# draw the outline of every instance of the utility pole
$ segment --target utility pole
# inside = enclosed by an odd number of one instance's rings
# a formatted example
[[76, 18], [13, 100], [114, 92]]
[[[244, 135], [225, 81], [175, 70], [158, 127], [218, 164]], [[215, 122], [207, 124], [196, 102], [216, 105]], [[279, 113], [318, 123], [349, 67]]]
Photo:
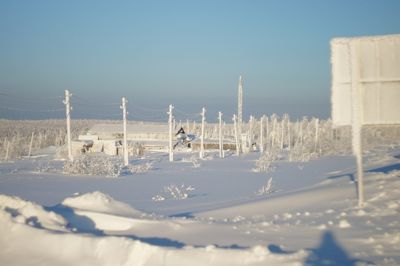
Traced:
[[318, 143], [319, 135], [319, 121], [318, 117], [315, 121], [315, 143], [314, 152], [317, 152]]
[[30, 143], [28, 154], [28, 158], [32, 157], [31, 156], [32, 146], [33, 144], [34, 132], [32, 132]]
[[127, 134], [127, 116], [126, 105], [127, 101], [125, 97], [122, 97], [122, 104], [121, 108], [123, 111], [123, 151], [124, 165], [127, 166], [128, 166], [129, 162], [128, 155]]
[[242, 124], [243, 112], [243, 82], [241, 74], [239, 78], [238, 91], [238, 119], [237, 123], [240, 125]]
[[280, 146], [282, 150], [284, 147], [284, 135], [285, 127], [284, 129], [285, 120], [285, 116], [283, 116], [281, 120], [281, 141]]
[[248, 135], [249, 145], [250, 149], [252, 149], [253, 139], [254, 123], [254, 118], [251, 114], [250, 116], [249, 123], [249, 137]]
[[[242, 137], [243, 111], [243, 80], [241, 74], [239, 78], [238, 91], [238, 106], [237, 125], [237, 129], [238, 141], [242, 142]], [[242, 145], [239, 145], [239, 154], [242, 150]]]
[[260, 152], [263, 153], [264, 149], [264, 122], [263, 124], [265, 116], [266, 115], [263, 115], [260, 120]]
[[265, 148], [268, 149], [269, 147], [269, 137], [270, 133], [269, 128], [269, 121], [268, 116], [265, 116], [264, 114], [266, 125], [266, 141], [265, 141], [266, 143]]
[[220, 112], [218, 113], [219, 125], [219, 154], [220, 158], [223, 158], [223, 143], [222, 138], [223, 140], [222, 131], [222, 112]]
[[6, 161], [8, 161], [9, 154], [10, 142], [11, 141], [7, 141], [6, 151], [5, 160]]
[[235, 140], [236, 144], [236, 153], [238, 157], [240, 154], [240, 145], [238, 135], [237, 121], [237, 117], [236, 114], [234, 114], [232, 119], [234, 123]]
[[206, 110], [203, 106], [201, 115], [202, 117], [201, 134], [201, 141], [200, 154], [199, 156], [202, 160], [204, 157], [204, 138], [205, 122], [205, 114]]
[[173, 134], [173, 108], [175, 108], [171, 105], [169, 105], [169, 111], [167, 113], [169, 116], [169, 121], [168, 119], [169, 127], [169, 161], [172, 162], [174, 161], [173, 152], [173, 146], [172, 142]]
[[288, 150], [291, 150], [291, 127], [290, 118], [288, 114], [287, 116], [287, 135], [288, 139], [287, 137], [288, 145]]
[[68, 157], [69, 161], [73, 161], [72, 151], [71, 140], [70, 118], [70, 114], [72, 110], [72, 108], [70, 105], [70, 96], [71, 98], [72, 94], [70, 94], [68, 90], [65, 90], [65, 98], [63, 102], [65, 104], [66, 108], [66, 112], [67, 128], [67, 141], [68, 153]]

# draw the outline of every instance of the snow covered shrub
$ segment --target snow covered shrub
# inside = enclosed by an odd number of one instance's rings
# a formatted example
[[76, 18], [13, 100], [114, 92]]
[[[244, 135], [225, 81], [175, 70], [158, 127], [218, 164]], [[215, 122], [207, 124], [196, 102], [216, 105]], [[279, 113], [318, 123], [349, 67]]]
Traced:
[[128, 171], [131, 173], [144, 173], [152, 169], [153, 168], [153, 164], [151, 162], [147, 162], [143, 164], [137, 164], [129, 165], [128, 167]]
[[255, 163], [256, 167], [254, 170], [258, 172], [271, 172], [275, 170], [275, 169], [272, 164], [281, 158], [280, 152], [279, 150], [275, 148], [271, 148], [264, 151], [259, 158]]
[[192, 186], [186, 186], [183, 184], [179, 186], [178, 186], [174, 184], [170, 184], [169, 186], [164, 187], [164, 192], [170, 195], [172, 199], [180, 200], [188, 198], [189, 194], [189, 192], [195, 190]]
[[260, 196], [263, 195], [269, 194], [273, 192], [274, 192], [273, 189], [273, 180], [271, 176], [268, 181], [266, 185], [262, 186], [256, 193], [256, 195]]
[[71, 174], [96, 175], [110, 177], [116, 177], [120, 176], [123, 166], [122, 158], [109, 156], [102, 154], [86, 154], [76, 157], [72, 162], [66, 161], [63, 168], [64, 173]]
[[156, 202], [162, 201], [166, 200], [164, 199], [166, 198], [161, 195], [155, 195], [157, 196], [153, 196], [152, 199], [152, 200]]
[[199, 168], [201, 165], [201, 163], [200, 163], [198, 155], [192, 155], [191, 157], [187, 158], [183, 158], [182, 161], [184, 162], [188, 162], [192, 163], [194, 168]]
[[128, 147], [129, 153], [129, 155], [136, 157], [140, 157], [144, 155], [144, 150], [145, 150], [144, 146], [140, 143], [139, 142], [136, 142], [128, 144], [129, 148]]
[[165, 195], [157, 195], [153, 197], [152, 198], [153, 201], [162, 201], [168, 198], [177, 200], [181, 200], [186, 199], [190, 197], [189, 193], [194, 190], [196, 189], [191, 186], [184, 186], [186, 185], [182, 184], [179, 186], [174, 184], [170, 184], [170, 185], [164, 187], [163, 190], [163, 194]]
[[306, 142], [301, 145], [296, 145], [288, 152], [289, 161], [293, 162], [298, 161], [302, 162], [306, 162], [319, 157], [319, 153], [314, 151], [312, 145], [313, 147], [313, 143]]
[[[8, 120], [0, 119], [0, 159], [11, 159], [20, 158], [29, 154], [30, 147], [32, 148], [32, 152], [51, 146], [61, 146], [65, 144], [66, 140], [65, 120], [56, 120], [52, 119], [46, 120]], [[71, 133], [73, 140], [81, 134], [85, 133], [91, 125], [95, 123], [95, 120], [75, 120], [72, 124]]]
[[35, 170], [38, 173], [56, 173], [57, 171], [56, 167], [49, 162], [42, 162], [44, 163], [39, 163]]
[[313, 118], [314, 119], [308, 120], [304, 119], [298, 126], [297, 136], [292, 147], [288, 152], [288, 157], [289, 161], [299, 161], [304, 162], [324, 156], [342, 154], [347, 154], [351, 152], [351, 141], [349, 128], [344, 127], [340, 128], [334, 128], [331, 120], [321, 120]]

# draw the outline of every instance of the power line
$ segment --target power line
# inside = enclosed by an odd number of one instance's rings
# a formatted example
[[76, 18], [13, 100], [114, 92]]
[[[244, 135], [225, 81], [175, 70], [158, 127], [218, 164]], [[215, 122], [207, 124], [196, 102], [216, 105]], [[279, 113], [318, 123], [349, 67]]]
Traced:
[[20, 96], [4, 93], [0, 93], [1, 96], [12, 98], [16, 99], [29, 101], [34, 100], [32, 101], [51, 100], [59, 100], [64, 98], [62, 96], [46, 97], [26, 97]]
[[27, 109], [19, 108], [9, 107], [2, 105], [0, 108], [12, 111], [29, 112], [58, 112], [66, 110], [63, 108], [56, 109], [40, 110]]
[[118, 102], [102, 103], [98, 101], [94, 101], [91, 99], [90, 99], [75, 95], [72, 95], [72, 98], [75, 98], [73, 99], [78, 101], [74, 101], [74, 104], [78, 103], [87, 105], [100, 106], [118, 106], [121, 104]]

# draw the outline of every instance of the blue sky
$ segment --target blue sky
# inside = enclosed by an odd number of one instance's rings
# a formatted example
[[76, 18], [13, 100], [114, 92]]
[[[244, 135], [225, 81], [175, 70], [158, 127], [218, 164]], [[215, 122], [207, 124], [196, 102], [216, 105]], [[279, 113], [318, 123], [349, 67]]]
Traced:
[[147, 115], [144, 110], [165, 108], [171, 102], [184, 113], [200, 112], [201, 106], [206, 106], [210, 116], [215, 116], [218, 109], [230, 116], [235, 112], [238, 75], [244, 76], [245, 116], [288, 112], [293, 118], [305, 115], [326, 118], [330, 116], [330, 55], [329, 40], [334, 37], [393, 34], [400, 33], [400, 0], [347, 0], [325, 1], [321, 0], [207, 1], [40, 1], [0, 0], [0, 104], [7, 107], [20, 108], [19, 112], [0, 108], [0, 118], [47, 117], [57, 117], [62, 114], [26, 112], [31, 109], [50, 110], [64, 107], [56, 97], [62, 96], [65, 89], [71, 90], [77, 97], [75, 115], [82, 118], [90, 103], [93, 114], [110, 113], [110, 118], [120, 112], [118, 108], [110, 107], [124, 96], [128, 98], [131, 116], [157, 117], [149, 110]]

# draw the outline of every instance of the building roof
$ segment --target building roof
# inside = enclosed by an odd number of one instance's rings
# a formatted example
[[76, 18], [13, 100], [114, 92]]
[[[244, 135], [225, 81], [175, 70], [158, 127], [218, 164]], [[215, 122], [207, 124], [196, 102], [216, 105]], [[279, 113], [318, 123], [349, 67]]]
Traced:
[[[164, 123], [166, 124], [158, 123], [160, 124], [139, 122], [140, 123], [131, 123], [127, 125], [127, 132], [128, 134], [132, 134], [139, 133], [137, 134], [150, 133], [164, 133], [168, 134], [169, 130], [168, 124]], [[89, 131], [89, 133], [93, 134], [108, 133], [122, 133], [123, 131], [123, 127], [122, 122], [119, 124], [97, 124], [92, 127]]]

